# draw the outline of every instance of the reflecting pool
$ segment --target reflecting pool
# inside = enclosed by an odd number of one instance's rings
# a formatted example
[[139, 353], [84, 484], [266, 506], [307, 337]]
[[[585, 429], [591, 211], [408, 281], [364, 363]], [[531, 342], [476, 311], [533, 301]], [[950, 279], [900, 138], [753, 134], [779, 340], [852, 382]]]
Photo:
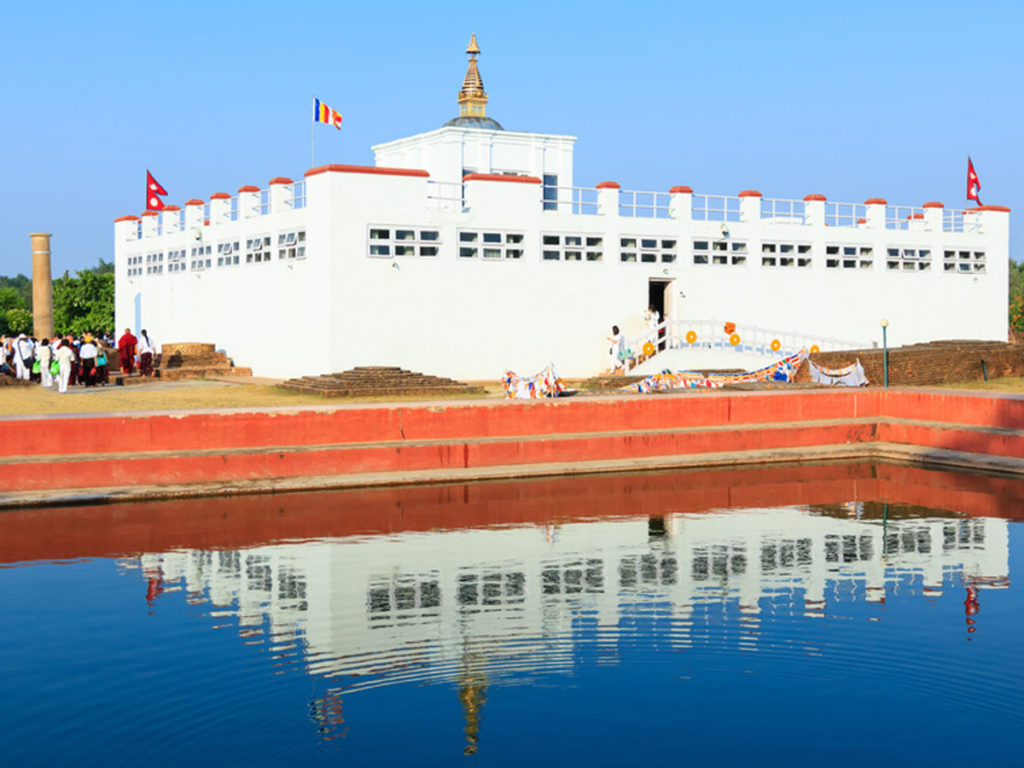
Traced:
[[5, 765], [280, 765], [328, 762], [351, 765], [747, 765], [928, 765], [1016, 763], [1024, 704], [1024, 667], [1018, 657], [1024, 601], [1011, 576], [1021, 562], [1024, 483], [1009, 479], [867, 463], [589, 477], [0, 512], [0, 757]]

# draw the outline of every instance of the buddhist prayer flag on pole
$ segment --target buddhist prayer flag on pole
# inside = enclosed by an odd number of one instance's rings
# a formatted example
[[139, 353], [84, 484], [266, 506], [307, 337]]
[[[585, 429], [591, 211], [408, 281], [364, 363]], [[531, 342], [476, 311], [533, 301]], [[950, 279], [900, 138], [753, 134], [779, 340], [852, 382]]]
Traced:
[[146, 210], [151, 210], [158, 211], [164, 209], [165, 205], [163, 201], [158, 196], [168, 194], [166, 190], [159, 184], [147, 169], [146, 176], [147, 176], [146, 187]]
[[314, 122], [320, 122], [333, 125], [340, 130], [343, 115], [329, 107], [318, 99], [314, 97]]
[[980, 207], [982, 204], [979, 197], [980, 183], [978, 176], [974, 168], [970, 156], [968, 159], [967, 186], [967, 194], [966, 196], [968, 200], [974, 200]]

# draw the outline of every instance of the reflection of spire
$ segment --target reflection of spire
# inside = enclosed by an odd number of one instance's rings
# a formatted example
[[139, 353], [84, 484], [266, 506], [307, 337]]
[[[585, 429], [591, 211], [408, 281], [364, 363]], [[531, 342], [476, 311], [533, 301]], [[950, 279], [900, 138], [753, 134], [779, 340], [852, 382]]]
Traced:
[[464, 749], [464, 755], [476, 754], [478, 748], [481, 714], [482, 708], [486, 701], [487, 681], [486, 674], [474, 671], [467, 667], [466, 671], [460, 676], [458, 696], [464, 712], [466, 745]]

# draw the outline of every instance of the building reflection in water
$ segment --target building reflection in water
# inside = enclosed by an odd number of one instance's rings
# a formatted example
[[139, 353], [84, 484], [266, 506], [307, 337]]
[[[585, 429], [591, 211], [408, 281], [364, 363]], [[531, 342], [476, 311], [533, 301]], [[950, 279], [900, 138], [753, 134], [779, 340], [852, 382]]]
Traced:
[[218, 628], [235, 627], [245, 643], [266, 645], [280, 673], [298, 667], [321, 682], [323, 691], [310, 705], [310, 714], [324, 740], [344, 735], [342, 696], [375, 687], [404, 683], [441, 682], [456, 685], [465, 718], [465, 753], [476, 752], [488, 688], [504, 676], [534, 677], [571, 671], [584, 627], [601, 663], [614, 664], [638, 623], [653, 617], [667, 622], [663, 642], [679, 649], [710, 642], [709, 622], [734, 621], [738, 631], [715, 639], [735, 643], [739, 650], [759, 651], [762, 623], [779, 616], [802, 616], [812, 620], [843, 615], [844, 602], [884, 603], [888, 595], [935, 597], [953, 585], [966, 589], [965, 618], [972, 633], [980, 607], [979, 589], [1008, 587], [1008, 525], [998, 518], [906, 517], [894, 520], [887, 505], [858, 503], [825, 507], [785, 507], [723, 512], [353, 537], [217, 551], [192, 550], [148, 553], [119, 563], [142, 572], [151, 606], [182, 588], [191, 604], [209, 606], [208, 614]]

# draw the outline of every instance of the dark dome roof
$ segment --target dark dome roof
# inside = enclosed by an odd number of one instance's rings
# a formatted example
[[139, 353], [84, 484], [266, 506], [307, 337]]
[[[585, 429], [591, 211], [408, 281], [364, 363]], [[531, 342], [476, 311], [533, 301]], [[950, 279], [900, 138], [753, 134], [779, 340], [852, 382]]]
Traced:
[[444, 127], [452, 126], [492, 130], [504, 130], [502, 126], [496, 121], [489, 117], [475, 116], [459, 116], [448, 121]]

